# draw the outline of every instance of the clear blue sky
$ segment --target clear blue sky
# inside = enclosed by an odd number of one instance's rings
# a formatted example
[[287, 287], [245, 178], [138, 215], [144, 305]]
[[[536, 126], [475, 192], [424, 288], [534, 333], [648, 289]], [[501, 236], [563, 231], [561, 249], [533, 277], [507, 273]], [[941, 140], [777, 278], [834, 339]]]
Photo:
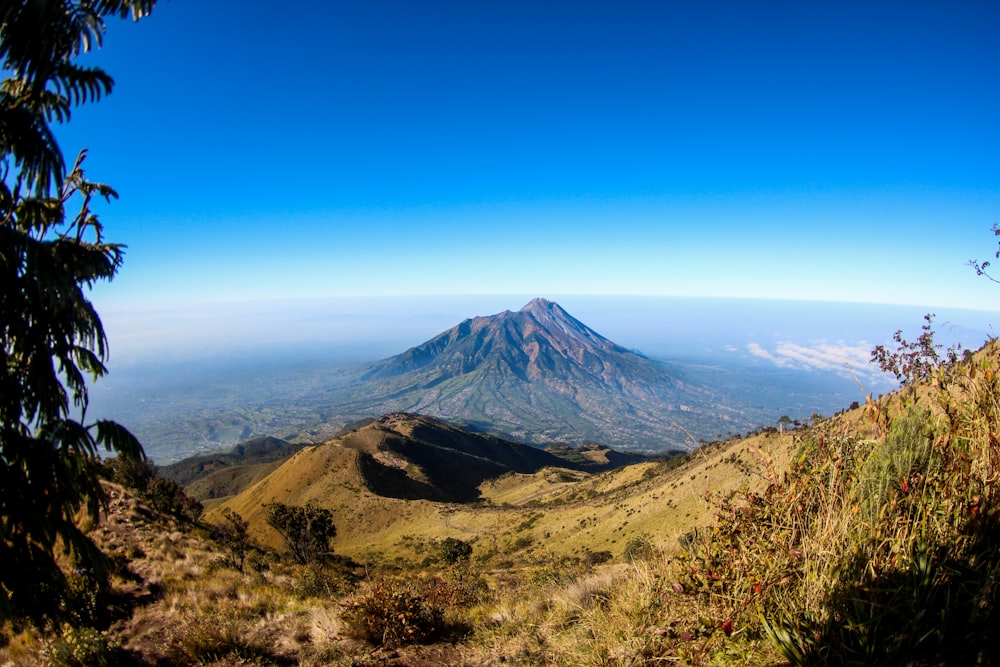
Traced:
[[114, 184], [122, 198], [102, 212], [110, 238], [129, 245], [121, 277], [95, 294], [100, 307], [146, 309], [187, 302], [381, 295], [492, 294], [617, 294], [714, 296], [876, 302], [1000, 310], [1000, 287], [975, 276], [967, 259], [991, 259], [997, 245], [989, 227], [1000, 220], [1000, 2], [951, 2], [499, 2], [165, 0], [140, 24], [112, 21], [102, 51], [84, 62], [103, 65], [117, 82], [111, 97], [78, 110], [59, 134], [68, 159], [86, 145], [90, 177]]

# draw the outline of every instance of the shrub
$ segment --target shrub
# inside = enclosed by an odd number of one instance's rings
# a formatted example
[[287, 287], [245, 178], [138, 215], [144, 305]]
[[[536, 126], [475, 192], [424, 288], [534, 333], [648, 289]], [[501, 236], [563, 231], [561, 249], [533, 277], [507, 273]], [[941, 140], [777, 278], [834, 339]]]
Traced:
[[253, 629], [255, 610], [240, 606], [231, 600], [223, 600], [218, 602], [208, 602], [196, 609], [192, 608], [184, 610], [180, 622], [170, 626], [166, 633], [165, 651], [172, 664], [205, 664], [233, 658], [253, 664], [258, 664], [272, 657], [268, 649], [257, 636]]
[[588, 567], [577, 558], [569, 556], [550, 556], [536, 569], [531, 573], [531, 581], [536, 586], [542, 587], [566, 585], [576, 580], [587, 571]]
[[432, 605], [422, 596], [417, 594], [404, 583], [383, 578], [373, 583], [367, 592], [348, 605], [344, 613], [344, 621], [354, 634], [375, 644], [389, 647], [429, 641], [442, 629], [443, 613], [441, 609]]
[[994, 482], [1000, 474], [1000, 441], [995, 434], [1000, 423], [1000, 376], [983, 362], [949, 360], [947, 366], [909, 366], [934, 378], [936, 413], [919, 404], [920, 394], [911, 390], [903, 412], [890, 420], [869, 401], [869, 418], [879, 425], [877, 438], [825, 437], [822, 433], [805, 440], [789, 473], [760, 493], [745, 492], [719, 500], [715, 527], [692, 533], [683, 540], [684, 554], [673, 592], [699, 599], [715, 627], [735, 628], [745, 636], [769, 636], [792, 664], [991, 664], [1000, 649], [993, 628], [1000, 576], [1000, 492]]
[[456, 564], [462, 561], [469, 561], [473, 550], [472, 544], [457, 538], [449, 537], [443, 540], [439, 546], [441, 559], [446, 563], [450, 565]]
[[442, 576], [433, 576], [423, 582], [422, 595], [432, 606], [442, 608], [459, 608], [466, 607], [483, 602], [489, 595], [489, 587], [483, 577], [466, 568], [459, 568], [445, 572]]
[[183, 489], [176, 481], [155, 476], [148, 484], [145, 495], [157, 510], [188, 521], [196, 522], [203, 512], [203, 507], [200, 502], [186, 494]]
[[325, 562], [314, 561], [296, 568], [293, 575], [293, 589], [298, 596], [305, 598], [330, 598], [343, 595], [351, 590], [356, 586], [358, 578], [353, 569], [354, 563], [348, 559], [340, 559], [332, 558]]
[[107, 581], [89, 571], [83, 570], [75, 570], [66, 577], [66, 585], [59, 603], [59, 612], [61, 617], [76, 627], [94, 626], [99, 627], [106, 627], [109, 621], [107, 599], [108, 585]]
[[530, 535], [523, 535], [518, 537], [511, 543], [510, 548], [511, 551], [518, 551], [529, 548], [534, 542], [534, 538]]
[[649, 560], [655, 557], [659, 552], [653, 544], [650, 538], [646, 535], [639, 535], [630, 539], [626, 546], [623, 554], [626, 561], [631, 562], [643, 560]]
[[124, 653], [119, 645], [108, 638], [107, 634], [90, 627], [74, 627], [65, 623], [61, 629], [60, 636], [46, 646], [44, 653], [51, 667], [112, 667], [123, 663]]
[[217, 529], [216, 538], [226, 550], [225, 559], [228, 565], [242, 573], [244, 572], [247, 553], [251, 546], [251, 541], [247, 531], [249, 523], [237, 513], [229, 508], [223, 508], [222, 515], [227, 523]]
[[584, 563], [589, 566], [593, 566], [609, 562], [612, 559], [613, 555], [610, 551], [603, 550], [601, 551], [587, 551], [584, 556]]
[[145, 493], [150, 482], [156, 475], [155, 465], [147, 461], [121, 457], [115, 457], [104, 461], [104, 469], [112, 481], [128, 489], [141, 494]]

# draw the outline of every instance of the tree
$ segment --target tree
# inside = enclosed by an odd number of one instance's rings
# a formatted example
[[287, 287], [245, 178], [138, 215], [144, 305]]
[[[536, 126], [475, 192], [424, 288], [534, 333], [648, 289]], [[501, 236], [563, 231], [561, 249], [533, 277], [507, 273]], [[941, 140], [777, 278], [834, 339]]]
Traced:
[[90, 205], [95, 196], [109, 201], [117, 195], [111, 187], [85, 178], [82, 152], [68, 172], [50, 124], [67, 122], [74, 106], [99, 99], [111, 91], [113, 81], [102, 69], [79, 67], [73, 59], [101, 43], [107, 16], [140, 18], [150, 12], [156, 0], [0, 0], [0, 59], [6, 77], [0, 88], [0, 356], [0, 620], [23, 614], [38, 619], [49, 613], [67, 583], [54, 554], [58, 545], [69, 552], [78, 567], [106, 572], [106, 559], [75, 523], [81, 509], [95, 521], [105, 500], [99, 477], [99, 452], [102, 447], [124, 459], [143, 460], [141, 444], [125, 429], [112, 421], [87, 422], [87, 378], [94, 380], [106, 373], [107, 343], [101, 320], [85, 293], [96, 281], [112, 279], [121, 265], [123, 246], [105, 241], [102, 225]]
[[227, 524], [219, 529], [218, 538], [227, 551], [227, 559], [230, 565], [243, 574], [245, 568], [246, 555], [251, 546], [251, 542], [248, 532], [248, 522], [237, 513], [229, 508], [224, 508], [221, 513]]
[[784, 432], [792, 423], [792, 419], [786, 415], [782, 415], [777, 421], [779, 432]]
[[329, 542], [337, 535], [331, 511], [308, 503], [305, 507], [289, 505], [277, 502], [264, 505], [267, 522], [281, 534], [288, 548], [296, 562], [303, 564], [325, 559], [330, 553]]
[[[148, 16], [156, 0], [0, 0], [0, 58], [8, 77], [2, 84], [2, 101], [0, 105], [0, 139], [6, 171], [12, 162], [17, 172], [16, 179], [38, 196], [46, 196], [60, 185], [65, 169], [65, 163], [50, 125], [52, 121], [62, 123], [69, 120], [72, 107], [99, 99], [112, 91], [113, 80], [103, 69], [78, 66], [73, 60], [80, 54], [101, 46], [105, 29], [104, 17], [131, 17], [135, 20]], [[12, 175], [4, 172], [5, 182]]]

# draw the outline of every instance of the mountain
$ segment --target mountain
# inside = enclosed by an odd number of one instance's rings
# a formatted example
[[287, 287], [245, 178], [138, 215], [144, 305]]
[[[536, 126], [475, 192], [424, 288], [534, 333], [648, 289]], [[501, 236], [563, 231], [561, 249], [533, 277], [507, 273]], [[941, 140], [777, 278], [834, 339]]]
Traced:
[[223, 524], [222, 510], [233, 510], [248, 522], [253, 539], [262, 545], [283, 551], [282, 539], [267, 525], [265, 505], [274, 501], [299, 506], [311, 504], [331, 510], [337, 526], [336, 553], [365, 562], [394, 562], [401, 554], [418, 562], [428, 554], [411, 550], [447, 536], [478, 542], [480, 551], [508, 555], [526, 550], [536, 559], [552, 553], [582, 557], [590, 551], [613, 550], [617, 555], [632, 538], [655, 534], [673, 543], [715, 510], [703, 498], [709, 493], [764, 486], [766, 475], [747, 475], [757, 457], [766, 455], [777, 466], [784, 466], [795, 450], [795, 436], [775, 431], [752, 438], [705, 446], [696, 456], [682, 456], [666, 462], [631, 455], [615, 464], [610, 453], [591, 446], [573, 450], [559, 445], [551, 452], [480, 433], [471, 433], [427, 416], [399, 413], [382, 416], [319, 445], [305, 446], [260, 481], [206, 510], [207, 522]]
[[744, 430], [756, 424], [718, 391], [691, 381], [679, 369], [613, 343], [570, 315], [556, 303], [537, 297], [518, 311], [468, 319], [433, 338], [398, 355], [363, 367], [354, 383], [328, 400], [337, 404], [333, 410], [348, 417], [410, 411], [456, 421], [471, 429], [486, 431], [536, 444], [600, 442], [615, 448], [649, 452], [693, 448], [699, 439], [713, 439], [723, 432]]

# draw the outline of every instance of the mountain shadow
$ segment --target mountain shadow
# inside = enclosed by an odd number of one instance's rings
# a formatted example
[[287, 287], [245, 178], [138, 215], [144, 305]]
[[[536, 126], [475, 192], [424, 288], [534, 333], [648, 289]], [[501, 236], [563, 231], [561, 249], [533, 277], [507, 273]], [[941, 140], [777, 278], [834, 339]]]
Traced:
[[474, 501], [479, 497], [479, 484], [511, 472], [529, 474], [550, 467], [589, 471], [603, 470], [620, 464], [589, 460], [583, 457], [561, 456], [530, 446], [506, 440], [487, 434], [469, 432], [430, 417], [403, 413], [394, 413], [380, 418], [334, 441], [358, 452], [357, 469], [366, 487], [375, 495], [410, 500], [418, 499], [462, 503]]

